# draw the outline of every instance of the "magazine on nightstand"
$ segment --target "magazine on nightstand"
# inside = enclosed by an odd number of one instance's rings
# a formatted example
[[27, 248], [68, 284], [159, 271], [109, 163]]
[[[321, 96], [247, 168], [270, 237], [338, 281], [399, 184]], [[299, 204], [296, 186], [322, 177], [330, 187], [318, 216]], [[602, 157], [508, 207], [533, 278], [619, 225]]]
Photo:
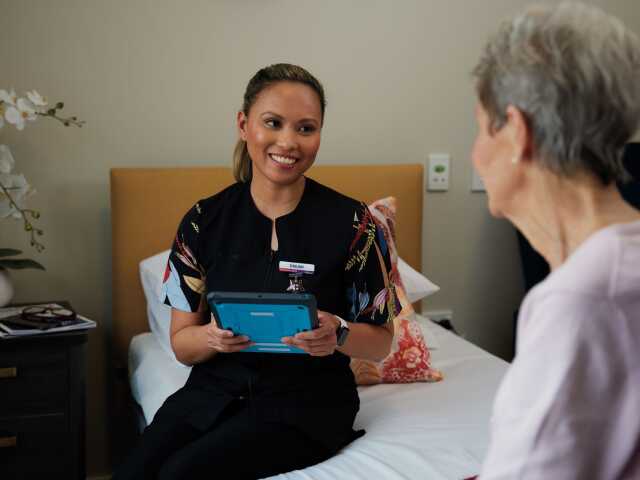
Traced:
[[[88, 329], [96, 327], [96, 323], [92, 320], [77, 314], [72, 318], [57, 318], [53, 321], [41, 322], [25, 317], [22, 313], [25, 307], [10, 307], [6, 308], [0, 308], [0, 339], [65, 332]], [[54, 303], [43, 303], [45, 304], [29, 305], [28, 308], [39, 307], [55, 309], [64, 309], [64, 306]]]

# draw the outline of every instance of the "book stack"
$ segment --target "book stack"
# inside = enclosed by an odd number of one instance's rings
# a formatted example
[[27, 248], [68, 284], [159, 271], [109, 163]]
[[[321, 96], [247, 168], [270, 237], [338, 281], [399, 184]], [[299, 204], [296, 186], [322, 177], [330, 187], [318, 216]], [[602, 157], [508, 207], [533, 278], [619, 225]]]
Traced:
[[[6, 339], [26, 336], [47, 334], [95, 328], [97, 323], [87, 318], [77, 314], [74, 318], [56, 318], [43, 320], [41, 321], [32, 317], [26, 318], [22, 313], [25, 307], [10, 307], [8, 308], [0, 308], [0, 339]], [[34, 306], [57, 309], [65, 308], [61, 305], [52, 303], [44, 303], [46, 304], [30, 305], [29, 308]]]

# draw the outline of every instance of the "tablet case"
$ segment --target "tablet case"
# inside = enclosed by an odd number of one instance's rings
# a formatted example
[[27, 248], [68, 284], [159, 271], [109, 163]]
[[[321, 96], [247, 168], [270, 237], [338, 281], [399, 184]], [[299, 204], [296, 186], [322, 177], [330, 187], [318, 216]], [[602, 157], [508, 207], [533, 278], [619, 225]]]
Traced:
[[274, 353], [307, 353], [301, 349], [281, 343], [281, 337], [292, 336], [300, 332], [317, 328], [317, 311], [316, 300], [313, 295], [305, 293], [283, 293], [227, 292], [210, 292], [206, 297], [212, 313], [219, 328], [230, 330], [236, 335], [247, 335], [255, 344], [241, 352]]

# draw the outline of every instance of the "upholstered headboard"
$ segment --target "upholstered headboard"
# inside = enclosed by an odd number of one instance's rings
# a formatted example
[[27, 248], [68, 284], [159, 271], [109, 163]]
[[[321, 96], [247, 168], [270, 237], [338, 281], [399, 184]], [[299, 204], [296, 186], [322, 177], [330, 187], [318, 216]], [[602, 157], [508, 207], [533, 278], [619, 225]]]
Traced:
[[[128, 344], [134, 335], [149, 330], [146, 313], [146, 306], [139, 275], [139, 261], [170, 248], [179, 222], [188, 209], [199, 199], [212, 195], [233, 182], [231, 169], [223, 167], [193, 168], [117, 168], [111, 170], [112, 266], [112, 304], [113, 350], [117, 367], [126, 367]], [[324, 165], [314, 166], [307, 174], [322, 183], [350, 196], [368, 203], [387, 196], [395, 196], [398, 202], [397, 223], [397, 239], [399, 254], [417, 270], [421, 270], [421, 244], [423, 193], [423, 166], [417, 165], [362, 165], [344, 166]]]

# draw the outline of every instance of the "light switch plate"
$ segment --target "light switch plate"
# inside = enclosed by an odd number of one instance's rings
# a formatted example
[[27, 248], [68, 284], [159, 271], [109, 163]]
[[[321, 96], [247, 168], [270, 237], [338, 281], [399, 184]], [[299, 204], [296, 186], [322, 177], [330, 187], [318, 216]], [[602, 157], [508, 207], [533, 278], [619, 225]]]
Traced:
[[449, 188], [450, 166], [450, 155], [446, 153], [433, 153], [429, 155], [428, 178], [428, 183], [427, 187], [429, 191], [447, 191]]
[[486, 190], [483, 182], [482, 179], [477, 172], [475, 168], [473, 168], [472, 175], [472, 180], [471, 191], [474, 192], [485, 192]]

